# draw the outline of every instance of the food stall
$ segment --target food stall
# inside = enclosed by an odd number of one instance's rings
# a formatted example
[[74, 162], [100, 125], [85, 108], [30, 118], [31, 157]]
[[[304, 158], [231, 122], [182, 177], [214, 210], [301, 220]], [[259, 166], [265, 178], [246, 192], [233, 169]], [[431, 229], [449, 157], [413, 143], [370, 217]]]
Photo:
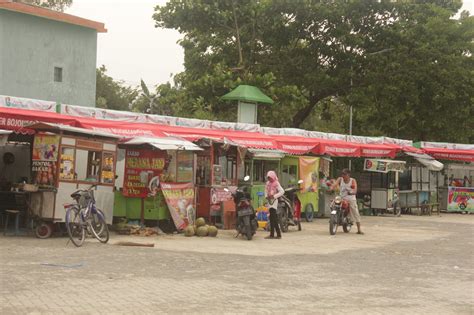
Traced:
[[249, 186], [252, 202], [252, 206], [256, 209], [265, 204], [264, 195], [266, 180], [266, 174], [271, 170], [275, 171], [277, 174], [281, 174], [281, 160], [285, 155], [282, 151], [261, 149], [247, 149], [244, 155], [243, 166], [240, 170], [239, 175], [239, 180], [242, 181], [246, 175], [250, 175], [250, 180], [247, 182], [242, 182], [241, 183]]
[[305, 216], [307, 222], [311, 222], [315, 212], [319, 212], [319, 187], [320, 157], [302, 156], [285, 156], [281, 161], [281, 174], [280, 181], [283, 187], [285, 188], [296, 185], [299, 180], [303, 180], [301, 191], [297, 194], [298, 198], [301, 202], [302, 216]]
[[369, 172], [370, 174], [370, 206], [372, 210], [376, 212], [391, 211], [395, 214], [400, 215], [400, 208], [396, 204], [398, 197], [398, 193], [399, 173], [405, 169], [406, 161], [379, 159], [374, 159], [366, 158], [364, 162], [364, 171]]
[[445, 165], [445, 169], [443, 171], [444, 176], [440, 180], [443, 184], [438, 188], [439, 198], [439, 204], [440, 210], [451, 212], [474, 212], [474, 163], [450, 163]]
[[[146, 220], [166, 220], [172, 217], [176, 227], [179, 231], [185, 225], [193, 222], [195, 218], [194, 182], [195, 152], [203, 150], [196, 145], [186, 140], [170, 137], [137, 137], [124, 141], [120, 145], [122, 159], [117, 168], [118, 182], [115, 199], [114, 217], [125, 217], [130, 220], [139, 220], [143, 226]], [[187, 192], [186, 196], [180, 193], [184, 190]], [[179, 202], [179, 209], [175, 208]]]
[[64, 222], [65, 214], [64, 204], [72, 203], [70, 195], [75, 191], [81, 189], [88, 189], [93, 185], [97, 185], [94, 192], [97, 207], [103, 211], [108, 224], [112, 224], [113, 212], [116, 157], [118, 137], [112, 134], [98, 131], [94, 131], [63, 125], [48, 123], [36, 123], [27, 127], [35, 132], [31, 153], [31, 185], [27, 186], [31, 192], [29, 203], [29, 209], [35, 224], [36, 235], [41, 238], [49, 237], [53, 230], [53, 223]]
[[238, 184], [238, 178], [239, 164], [241, 160], [239, 153], [241, 149], [239, 146], [207, 138], [203, 138], [197, 144], [205, 150], [197, 153], [196, 182], [198, 186], [197, 203], [197, 213], [199, 217], [203, 217], [210, 221], [217, 226], [223, 228], [232, 228], [233, 221], [233, 214], [235, 207], [230, 190], [234, 190]]

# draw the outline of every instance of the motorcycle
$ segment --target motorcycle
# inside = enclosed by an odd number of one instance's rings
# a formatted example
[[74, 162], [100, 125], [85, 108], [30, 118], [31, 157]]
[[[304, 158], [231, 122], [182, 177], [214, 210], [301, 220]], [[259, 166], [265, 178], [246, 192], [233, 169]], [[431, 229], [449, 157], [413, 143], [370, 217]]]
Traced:
[[[254, 209], [251, 204], [251, 199], [250, 194], [246, 191], [245, 187], [239, 187], [235, 192], [231, 192], [236, 206], [237, 220], [236, 229], [238, 233], [236, 237], [241, 234], [245, 236], [248, 240], [252, 239], [256, 232], [258, 225], [256, 214]], [[244, 181], [248, 181], [250, 176], [245, 176]], [[226, 187], [224, 191], [229, 191]]]
[[[278, 219], [282, 232], [287, 232], [290, 226], [297, 226], [299, 231], [301, 231], [301, 203], [297, 195], [299, 188], [297, 187], [291, 187], [286, 189], [283, 196], [279, 198], [277, 213]], [[298, 185], [302, 184], [304, 180], [299, 180]]]
[[337, 231], [338, 225], [342, 225], [344, 233], [349, 233], [353, 224], [350, 218], [349, 214], [350, 212], [350, 208], [349, 203], [345, 200], [343, 200], [341, 196], [336, 196], [334, 200], [332, 201], [330, 206], [331, 212], [329, 222], [329, 231], [331, 235], [335, 235]]

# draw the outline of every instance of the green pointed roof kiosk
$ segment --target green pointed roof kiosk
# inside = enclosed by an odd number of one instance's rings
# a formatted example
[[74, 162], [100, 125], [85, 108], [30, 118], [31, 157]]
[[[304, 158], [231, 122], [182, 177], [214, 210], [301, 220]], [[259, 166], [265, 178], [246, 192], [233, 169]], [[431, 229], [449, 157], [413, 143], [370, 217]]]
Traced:
[[238, 111], [237, 122], [244, 123], [257, 124], [257, 103], [274, 104], [273, 100], [267, 96], [258, 88], [254, 86], [246, 85], [239, 85], [239, 86], [227, 94], [221, 97], [222, 100], [238, 100]]

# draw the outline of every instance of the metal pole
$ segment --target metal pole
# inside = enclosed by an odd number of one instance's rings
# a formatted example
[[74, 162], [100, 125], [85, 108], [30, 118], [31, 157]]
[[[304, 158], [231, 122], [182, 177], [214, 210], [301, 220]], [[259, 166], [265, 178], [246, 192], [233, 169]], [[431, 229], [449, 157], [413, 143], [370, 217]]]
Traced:
[[[350, 106], [350, 114], [349, 131], [349, 135], [352, 136], [353, 117], [353, 108], [351, 104]], [[351, 67], [351, 77], [350, 81], [351, 91], [352, 89], [353, 84], [352, 75], [352, 65]], [[349, 163], [349, 170], [352, 170], [352, 162], [350, 158]]]
[[[349, 128], [349, 135], [352, 136], [352, 125], [353, 113], [353, 109], [351, 104], [350, 109], [350, 120], [349, 125], [350, 123]], [[352, 170], [352, 162], [350, 158], [349, 163], [349, 170]], [[352, 80], [351, 78], [351, 82], [352, 84]]]

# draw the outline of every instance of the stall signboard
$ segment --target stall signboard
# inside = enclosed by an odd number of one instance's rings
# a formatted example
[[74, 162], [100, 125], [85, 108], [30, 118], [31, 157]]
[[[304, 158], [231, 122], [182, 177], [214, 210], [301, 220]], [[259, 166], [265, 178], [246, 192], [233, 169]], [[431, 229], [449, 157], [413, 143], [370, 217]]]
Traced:
[[299, 157], [299, 176], [303, 181], [302, 188], [304, 192], [318, 192], [319, 172], [319, 163], [320, 159], [316, 157]]
[[383, 160], [377, 159], [365, 159], [364, 166], [364, 170], [367, 171], [384, 173], [388, 173], [390, 171], [403, 171], [405, 168], [405, 163], [398, 161]]
[[114, 155], [111, 153], [105, 153], [104, 151], [103, 156], [103, 161], [101, 179], [102, 177], [102, 182], [108, 184], [113, 184], [114, 180]]
[[37, 134], [34, 138], [32, 157], [32, 161], [57, 161], [58, 157], [59, 136], [55, 135]]
[[211, 194], [210, 198], [211, 210], [216, 211], [220, 211], [222, 202], [226, 202], [232, 200], [232, 192], [236, 192], [237, 188], [236, 186], [228, 186], [227, 190], [222, 187], [215, 187], [211, 188]]
[[448, 187], [448, 202], [447, 211], [463, 211], [474, 212], [474, 187]]
[[195, 198], [194, 185], [191, 183], [161, 183], [161, 189], [169, 209], [170, 214], [178, 231], [182, 230], [188, 226], [194, 224], [195, 220]]
[[160, 176], [164, 169], [165, 165], [165, 152], [148, 150], [134, 149], [126, 149], [124, 181], [123, 190], [124, 197], [139, 197], [144, 198], [151, 194], [150, 185], [154, 178]]
[[177, 181], [180, 182], [192, 182], [193, 180], [193, 165], [194, 161], [193, 159], [194, 155], [193, 152], [189, 151], [180, 151], [177, 155]]
[[72, 148], [66, 147], [62, 147], [60, 158], [60, 172], [59, 176], [60, 180], [73, 180], [75, 179], [74, 160], [75, 162], [74, 153], [74, 149]]
[[53, 135], [37, 134], [34, 139], [32, 157], [32, 169], [33, 181], [35, 184], [42, 185], [54, 186], [57, 172], [56, 162], [58, 158], [59, 136]]

